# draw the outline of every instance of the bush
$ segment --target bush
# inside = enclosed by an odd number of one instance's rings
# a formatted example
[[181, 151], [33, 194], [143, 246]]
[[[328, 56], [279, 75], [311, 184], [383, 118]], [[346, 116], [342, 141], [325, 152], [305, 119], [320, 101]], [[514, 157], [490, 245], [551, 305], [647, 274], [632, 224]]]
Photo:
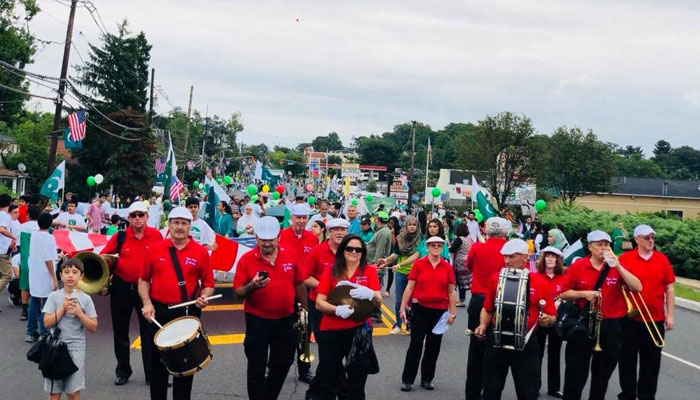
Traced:
[[700, 279], [700, 220], [688, 220], [682, 221], [674, 217], [659, 213], [625, 214], [621, 215], [608, 212], [595, 211], [579, 206], [558, 206], [539, 214], [540, 220], [551, 228], [561, 225], [570, 243], [574, 242], [579, 239], [585, 240], [586, 234], [592, 230], [598, 229], [611, 233], [618, 222], [622, 221], [630, 236], [635, 226], [642, 224], [647, 224], [653, 227], [656, 232], [656, 248], [668, 257], [677, 275], [690, 278]]

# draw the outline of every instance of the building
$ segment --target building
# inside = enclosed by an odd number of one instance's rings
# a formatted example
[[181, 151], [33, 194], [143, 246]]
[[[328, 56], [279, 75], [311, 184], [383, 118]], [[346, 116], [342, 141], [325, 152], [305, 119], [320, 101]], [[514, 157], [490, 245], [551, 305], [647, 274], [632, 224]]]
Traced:
[[5, 163], [5, 157], [11, 154], [17, 154], [19, 151], [19, 147], [15, 138], [10, 136], [0, 135], [0, 186], [4, 185], [19, 195], [24, 195], [29, 189], [29, 176], [21, 170], [12, 170], [8, 169]]
[[574, 203], [599, 211], [609, 211], [617, 214], [651, 212], [662, 212], [685, 219], [690, 218], [697, 218], [700, 213], [700, 181], [687, 181], [669, 180], [654, 178], [641, 178], [613, 177], [612, 182], [612, 188], [611, 193], [604, 193], [586, 194], [577, 198]]

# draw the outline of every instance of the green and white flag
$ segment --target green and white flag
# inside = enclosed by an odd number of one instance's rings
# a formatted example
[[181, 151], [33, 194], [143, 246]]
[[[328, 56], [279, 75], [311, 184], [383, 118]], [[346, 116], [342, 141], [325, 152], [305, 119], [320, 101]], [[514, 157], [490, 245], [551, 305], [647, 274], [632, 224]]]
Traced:
[[205, 212], [203, 218], [211, 228], [217, 227], [217, 217], [218, 213], [217, 208], [219, 202], [223, 201], [229, 204], [230, 198], [226, 192], [213, 178], [205, 177], [205, 184], [207, 187], [207, 204], [205, 208]]
[[44, 196], [49, 198], [52, 202], [56, 201], [58, 197], [58, 191], [65, 188], [65, 160], [60, 163], [44, 183], [40, 190], [40, 194]]
[[490, 203], [482, 192], [479, 186], [477, 181], [473, 175], [472, 178], [472, 190], [471, 195], [476, 201], [479, 209], [483, 217], [484, 222], [489, 218], [497, 216], [497, 214]]
[[585, 252], [583, 248], [582, 241], [579, 239], [563, 251], [563, 257], [562, 255], [564, 265], [569, 266], [579, 258], [585, 257]]
[[[168, 152], [166, 158], [166, 165], [164, 174], [166, 177], [164, 187], [164, 198], [170, 198], [170, 191], [172, 184], [172, 177], [177, 175], [177, 169], [175, 155], [173, 149], [172, 143], [172, 139], [169, 135], [169, 147]], [[177, 202], [174, 204], [178, 204]]]

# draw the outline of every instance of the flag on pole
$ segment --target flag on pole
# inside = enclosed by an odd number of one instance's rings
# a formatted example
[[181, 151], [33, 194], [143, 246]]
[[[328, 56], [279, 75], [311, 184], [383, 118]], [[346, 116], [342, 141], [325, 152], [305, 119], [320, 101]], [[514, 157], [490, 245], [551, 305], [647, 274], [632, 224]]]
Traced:
[[164, 157], [159, 157], [155, 159], [155, 165], [156, 173], [158, 174], [162, 174], [165, 172], [166, 166], [166, 158]]
[[47, 179], [42, 186], [40, 190], [40, 194], [51, 199], [52, 202], [56, 201], [58, 197], [58, 191], [65, 188], [65, 164], [66, 164], [65, 160], [61, 162]]
[[564, 265], [569, 266], [579, 258], [585, 257], [585, 252], [583, 248], [582, 241], [579, 239], [574, 243], [563, 250], [563, 255], [562, 257]]
[[432, 164], [432, 149], [430, 139], [430, 137], [429, 136], [428, 141], [427, 152], [429, 163]]
[[[175, 157], [172, 144], [172, 139], [173, 138], [169, 137], [169, 148], [166, 157], [165, 181], [164, 184], [164, 195], [166, 194], [170, 195], [172, 192], [171, 188], [173, 183], [174, 182], [172, 178], [176, 177], [177, 169]], [[177, 181], [182, 185], [182, 184], [178, 179]], [[174, 204], [178, 204], [176, 201]]]
[[68, 120], [69, 132], [70, 140], [74, 142], [83, 140], [86, 136], [86, 119], [87, 119], [85, 110], [79, 110], [74, 112], [68, 116]]
[[262, 180], [267, 182], [271, 187], [275, 187], [279, 184], [280, 180], [281, 179], [277, 176], [272, 174], [269, 170], [269, 169], [264, 166], [262, 166], [261, 177], [262, 175]]
[[185, 189], [183, 184], [182, 183], [174, 174], [171, 178], [171, 184], [169, 192], [169, 196], [172, 203], [176, 202], [180, 193], [181, 192]]
[[482, 192], [474, 176], [472, 176], [472, 190], [471, 197], [476, 199], [477, 205], [482, 215], [484, 220], [486, 220], [489, 218], [497, 216], [497, 214], [490, 203]]
[[70, 130], [67, 128], [65, 128], [63, 137], [64, 141], [64, 145], [66, 149], [81, 149], [82, 147], [82, 141], [72, 141], [70, 137]]
[[205, 185], [207, 188], [207, 203], [203, 219], [213, 228], [217, 226], [217, 206], [220, 201], [230, 202], [230, 198], [226, 192], [213, 178], [205, 177]]

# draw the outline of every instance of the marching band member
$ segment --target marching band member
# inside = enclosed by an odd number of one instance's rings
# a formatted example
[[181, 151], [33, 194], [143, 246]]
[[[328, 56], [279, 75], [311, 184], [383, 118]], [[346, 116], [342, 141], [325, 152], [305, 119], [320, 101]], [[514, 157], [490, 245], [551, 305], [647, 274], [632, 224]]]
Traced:
[[442, 335], [431, 332], [445, 312], [449, 309], [447, 324], [452, 325], [456, 317], [455, 312], [456, 308], [455, 276], [451, 265], [440, 256], [446, 241], [436, 235], [427, 239], [425, 243], [428, 248], [428, 255], [415, 262], [408, 276], [408, 283], [403, 295], [400, 310], [400, 318], [406, 321], [406, 308], [410, 302], [413, 313], [411, 327], [411, 341], [406, 355], [402, 377], [401, 391], [410, 391], [417, 374], [425, 341], [425, 347], [421, 367], [421, 387], [427, 390], [435, 389], [432, 383], [435, 373], [435, 368], [441, 345]]
[[[175, 207], [168, 215], [169, 238], [148, 246], [145, 262], [139, 276], [138, 289], [143, 305], [142, 315], [148, 321], [155, 319], [162, 325], [184, 315], [201, 316], [201, 309], [208, 305], [207, 297], [213, 294], [214, 290], [213, 272], [209, 263], [209, 255], [206, 248], [196, 243], [189, 235], [192, 215], [185, 207]], [[146, 336], [142, 341], [148, 341], [151, 346], [151, 377], [150, 394], [152, 400], [163, 400], [167, 399], [168, 373], [165, 366], [162, 362], [160, 350], [152, 343], [158, 330], [155, 324], [151, 324]], [[173, 399], [190, 399], [193, 380], [193, 375], [185, 377], [173, 377]], [[196, 298], [195, 308], [191, 306], [172, 309], [168, 309], [169, 305], [185, 302]]]
[[[675, 276], [670, 263], [665, 255], [654, 250], [655, 232], [649, 225], [640, 225], [635, 228], [633, 233], [637, 248], [621, 255], [619, 259], [642, 283], [643, 289], [640, 293], [648, 312], [637, 295], [637, 301], [650, 328], [648, 332], [641, 315], [622, 319], [622, 352], [619, 363], [619, 378], [622, 391], [618, 396], [619, 400], [654, 399], [656, 392], [661, 359], [661, 348], [655, 344], [651, 337], [652, 331], [659, 342], [666, 332], [673, 329], [675, 302], [674, 288]], [[637, 358], [639, 358], [639, 374], [637, 377]]]
[[[493, 275], [485, 297], [480, 317], [480, 324], [474, 332], [474, 336], [479, 340], [487, 339], [483, 365], [484, 377], [484, 400], [500, 399], [510, 367], [512, 373], [518, 400], [533, 399], [538, 398], [537, 389], [539, 364], [537, 340], [530, 338], [522, 351], [493, 347], [493, 333], [488, 329], [495, 317], [494, 312], [494, 305], [498, 284], [498, 275]], [[556, 320], [556, 311], [553, 300], [548, 291], [547, 283], [536, 274], [531, 272], [529, 276], [529, 298], [527, 316], [527, 332], [535, 328], [535, 324], [546, 327], [553, 325]], [[499, 252], [505, 257], [505, 267], [509, 268], [524, 269], [528, 267], [528, 246], [526, 242], [520, 239], [515, 239], [506, 243]], [[545, 300], [545, 304], [541, 314], [539, 304], [540, 300]]]
[[[623, 283], [633, 291], [640, 291], [642, 287], [640, 280], [622, 266], [610, 248], [611, 237], [603, 231], [592, 231], [587, 236], [588, 248], [591, 253], [589, 257], [582, 258], [573, 263], [566, 271], [565, 291], [559, 297], [564, 300], [576, 300], [578, 308], [587, 310], [586, 302], [593, 302], [602, 297], [601, 311], [603, 319], [601, 323], [599, 342], [602, 351], [593, 351], [597, 341], [586, 334], [575, 335], [568, 340], [565, 352], [565, 377], [563, 399], [579, 400], [588, 377], [590, 367], [591, 375], [590, 400], [604, 399], [610, 377], [615, 368], [621, 352], [620, 334], [621, 330], [620, 321], [626, 314], [626, 307], [621, 288]], [[593, 290], [601, 274], [607, 274], [602, 282], [599, 290]]]
[[247, 390], [249, 398], [253, 400], [264, 400], [277, 399], [294, 359], [297, 337], [294, 326], [296, 320], [295, 305], [298, 301], [306, 309], [306, 291], [304, 283], [304, 274], [298, 263], [298, 256], [294, 248], [279, 246], [280, 225], [275, 217], [267, 216], [258, 219], [254, 228], [257, 244], [255, 248], [243, 255], [239, 261], [233, 284], [234, 295], [244, 300], [246, 331], [244, 345], [245, 354], [248, 361], [247, 372]]

